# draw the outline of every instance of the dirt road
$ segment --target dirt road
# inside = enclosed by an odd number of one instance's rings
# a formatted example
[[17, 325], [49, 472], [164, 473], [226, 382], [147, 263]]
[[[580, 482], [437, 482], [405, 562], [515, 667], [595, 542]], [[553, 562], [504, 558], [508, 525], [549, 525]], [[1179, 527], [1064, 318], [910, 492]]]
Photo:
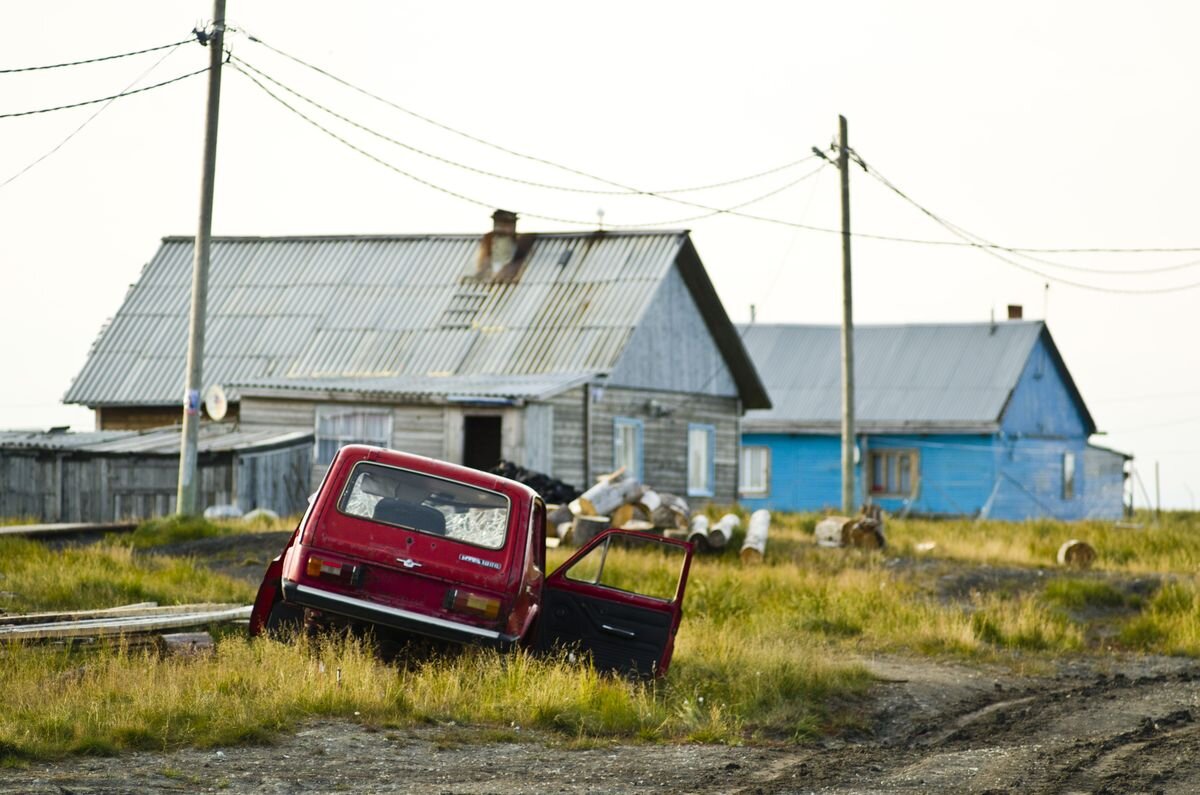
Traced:
[[627, 792], [825, 793], [1200, 792], [1200, 666], [1191, 661], [1147, 658], [1071, 664], [1054, 675], [1023, 677], [1002, 669], [887, 658], [866, 661], [882, 679], [872, 695], [870, 729], [861, 735], [810, 746], [731, 747], [688, 745], [619, 745], [578, 749], [564, 747], [562, 738], [513, 732], [520, 740], [497, 742], [493, 733], [453, 726], [424, 727], [416, 730], [374, 731], [349, 723], [324, 722], [307, 726], [273, 746], [133, 754], [114, 758], [79, 758], [2, 772], [0, 793], [250, 792], [622, 793]]

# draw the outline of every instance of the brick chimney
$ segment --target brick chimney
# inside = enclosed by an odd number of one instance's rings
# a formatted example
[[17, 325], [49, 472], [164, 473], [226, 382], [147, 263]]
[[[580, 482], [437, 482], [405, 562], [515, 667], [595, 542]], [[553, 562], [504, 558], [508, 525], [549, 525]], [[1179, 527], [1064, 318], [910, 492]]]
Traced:
[[1007, 306], [1007, 320], [1021, 320], [1023, 317], [1023, 309], [1022, 305], [1017, 305], [1011, 304]]
[[493, 228], [489, 241], [488, 264], [491, 273], [494, 274], [514, 259], [516, 252], [516, 227], [517, 215], [509, 211], [498, 209], [492, 214]]

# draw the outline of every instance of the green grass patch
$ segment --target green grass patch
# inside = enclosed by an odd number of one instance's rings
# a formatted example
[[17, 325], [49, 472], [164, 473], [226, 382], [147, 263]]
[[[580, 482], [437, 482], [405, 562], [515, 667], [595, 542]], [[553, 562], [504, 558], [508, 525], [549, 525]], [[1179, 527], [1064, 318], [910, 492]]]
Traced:
[[1141, 601], [1134, 597], [1130, 597], [1109, 583], [1101, 580], [1066, 578], [1053, 580], [1047, 583], [1043, 592], [1043, 597], [1048, 603], [1068, 610], [1101, 609], [1111, 609], [1137, 605]]
[[137, 550], [165, 546], [203, 539], [252, 532], [291, 530], [299, 523], [297, 517], [285, 517], [278, 519], [259, 517], [249, 522], [238, 519], [213, 521], [199, 517], [173, 516], [151, 519], [143, 522], [131, 533], [116, 533], [108, 535], [111, 543], [131, 546]]
[[1057, 567], [1056, 552], [1064, 542], [1073, 539], [1084, 540], [1097, 551], [1096, 570], [1133, 573], [1190, 573], [1200, 569], [1200, 512], [1166, 512], [1156, 521], [1149, 514], [1140, 514], [1135, 522], [1128, 524], [1094, 520], [1075, 522], [1040, 520], [1017, 522], [958, 520], [889, 519], [887, 523], [888, 538], [894, 554], [916, 556], [916, 544], [932, 541], [935, 545], [929, 556], [969, 562], [1030, 567]]
[[12, 612], [25, 612], [104, 608], [140, 602], [154, 601], [164, 605], [197, 602], [250, 602], [255, 590], [246, 584], [209, 571], [188, 560], [139, 553], [130, 547], [106, 543], [55, 550], [32, 540], [17, 538], [0, 538], [0, 586], [5, 593], [0, 599], [0, 608]]

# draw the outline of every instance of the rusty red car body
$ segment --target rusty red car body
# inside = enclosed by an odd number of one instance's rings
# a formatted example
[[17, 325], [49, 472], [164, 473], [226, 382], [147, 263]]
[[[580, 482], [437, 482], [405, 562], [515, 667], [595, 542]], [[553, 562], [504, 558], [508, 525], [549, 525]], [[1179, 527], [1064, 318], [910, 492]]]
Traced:
[[[610, 530], [594, 538], [548, 577], [545, 572], [546, 508], [538, 494], [521, 483], [462, 466], [397, 451], [359, 445], [342, 447], [283, 552], [268, 566], [249, 622], [252, 636], [292, 620], [360, 626], [389, 637], [417, 637], [506, 648], [518, 646], [542, 650], [570, 647], [589, 653], [598, 668], [642, 676], [663, 676], [670, 664], [692, 552], [689, 543], [630, 531]], [[651, 594], [628, 590], [613, 570], [630, 546], [675, 569], [674, 582]]]

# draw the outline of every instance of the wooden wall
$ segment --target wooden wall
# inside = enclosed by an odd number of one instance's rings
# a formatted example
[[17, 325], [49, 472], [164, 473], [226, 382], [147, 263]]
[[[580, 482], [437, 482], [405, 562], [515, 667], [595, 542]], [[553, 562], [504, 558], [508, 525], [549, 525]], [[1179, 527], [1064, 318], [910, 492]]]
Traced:
[[[75, 451], [0, 450], [0, 517], [29, 519], [38, 522], [101, 522], [166, 516], [175, 511], [179, 460], [177, 455], [92, 454]], [[236, 503], [243, 511], [262, 506], [282, 515], [299, 513], [306, 504], [312, 445], [308, 443], [259, 452], [202, 455], [199, 460], [199, 507]]]
[[[589, 409], [591, 446], [590, 473], [585, 472], [584, 440], [585, 388], [581, 387], [558, 396], [547, 403], [553, 407], [553, 470], [548, 474], [584, 489], [596, 476], [613, 470], [614, 417], [625, 417], [641, 420], [643, 427], [643, 451], [644, 481], [655, 489], [687, 496], [687, 439], [689, 422], [714, 425], [716, 436], [714, 502], [731, 504], [736, 498], [739, 435], [738, 404], [735, 398], [610, 387], [593, 390]], [[691, 501], [700, 504], [709, 500], [694, 496]]]

